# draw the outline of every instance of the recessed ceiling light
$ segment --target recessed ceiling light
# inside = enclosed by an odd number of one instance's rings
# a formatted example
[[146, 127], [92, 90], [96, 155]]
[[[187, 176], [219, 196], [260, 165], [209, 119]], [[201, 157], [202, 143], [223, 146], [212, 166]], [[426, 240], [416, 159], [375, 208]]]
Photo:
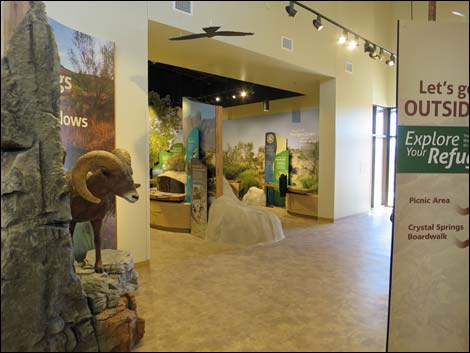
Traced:
[[217, 97], [214, 99], [218, 102], [221, 100], [220, 97]]
[[232, 98], [235, 99], [237, 98], [236, 95], [232, 95]]
[[247, 96], [247, 93], [244, 89], [242, 92], [241, 90], [240, 96], [243, 98]]

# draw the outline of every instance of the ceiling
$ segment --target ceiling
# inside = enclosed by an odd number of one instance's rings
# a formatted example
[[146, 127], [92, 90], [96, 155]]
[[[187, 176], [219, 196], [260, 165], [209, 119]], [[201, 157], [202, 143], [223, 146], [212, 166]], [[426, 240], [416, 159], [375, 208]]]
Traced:
[[[176, 66], [236, 80], [265, 86], [282, 90], [294, 92], [312, 97], [318, 97], [320, 82], [329, 78], [312, 71], [269, 56], [262, 55], [243, 48], [225, 43], [216, 38], [179, 41], [170, 41], [169, 38], [189, 34], [189, 32], [154, 21], [149, 21], [148, 26], [149, 30], [148, 45], [148, 57], [150, 61]], [[250, 37], [242, 37], [238, 40], [245, 40]]]
[[[153, 63], [149, 61], [148, 65], [149, 79], [149, 91], [156, 91], [162, 96], [170, 95], [173, 104], [177, 106], [181, 106], [183, 97], [191, 98], [204, 103], [218, 105], [225, 107], [230, 107], [272, 100], [301, 96], [301, 93], [294, 92], [230, 78], [199, 71], [192, 70], [176, 66], [160, 63]], [[244, 97], [242, 91], [246, 94]]]

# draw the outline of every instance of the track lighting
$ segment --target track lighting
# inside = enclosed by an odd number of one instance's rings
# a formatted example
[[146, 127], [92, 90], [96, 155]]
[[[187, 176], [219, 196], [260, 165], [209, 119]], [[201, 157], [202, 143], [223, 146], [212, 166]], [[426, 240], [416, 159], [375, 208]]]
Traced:
[[389, 59], [386, 62], [387, 65], [390, 66], [394, 66], [396, 63], [396, 59], [395, 55], [391, 54]]
[[359, 43], [359, 39], [358, 36], [356, 36], [350, 40], [348, 44], [348, 49], [351, 50], [352, 50], [358, 47]]
[[296, 15], [297, 11], [296, 9], [295, 11], [294, 5], [294, 1], [289, 1], [289, 5], [285, 7], [285, 8], [287, 12], [290, 17], [294, 17]]
[[343, 30], [343, 31], [339, 38], [338, 37], [338, 42], [339, 44], [343, 44], [347, 42], [348, 36], [348, 32], [345, 30]]
[[[389, 55], [389, 58], [384, 62], [389, 66], [396, 65], [396, 55], [390, 51], [383, 48], [344, 26], [332, 19], [322, 14], [303, 3], [298, 1], [289, 1], [289, 5], [285, 7], [286, 10], [290, 17], [294, 17], [298, 11], [293, 7], [295, 5], [315, 15], [316, 17], [312, 22], [317, 31], [321, 31], [324, 27], [321, 21], [325, 21], [337, 27], [342, 31], [338, 39], [338, 44], [342, 45], [346, 43], [349, 50], [353, 50], [359, 46], [360, 40], [364, 40], [364, 53], [368, 54], [371, 59], [382, 61], [386, 59], [385, 55]], [[348, 36], [353, 37], [349, 40]], [[457, 14], [461, 16], [463, 14]]]
[[270, 101], [268, 100], [264, 100], [263, 105], [263, 109], [266, 113], [267, 112], [270, 110]]
[[324, 27], [321, 21], [321, 17], [318, 15], [316, 19], [313, 20], [313, 24], [316, 29], [318, 30], [316, 31], [321, 31], [323, 28]]

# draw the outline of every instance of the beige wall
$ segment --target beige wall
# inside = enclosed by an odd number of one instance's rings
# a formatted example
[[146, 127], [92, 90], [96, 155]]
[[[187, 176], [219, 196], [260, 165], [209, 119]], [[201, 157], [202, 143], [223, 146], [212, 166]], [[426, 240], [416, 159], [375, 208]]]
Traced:
[[116, 120], [116, 146], [127, 149], [131, 154], [135, 181], [143, 185], [139, 190], [140, 198], [137, 203], [131, 204], [117, 197], [117, 223], [118, 249], [130, 250], [136, 262], [140, 262], [149, 259], [149, 205], [148, 182], [148, 134], [147, 99], [147, 2], [143, 1], [125, 2], [57, 1], [46, 1], [46, 8], [49, 16], [70, 27], [97, 37], [114, 41], [116, 46], [115, 66]]

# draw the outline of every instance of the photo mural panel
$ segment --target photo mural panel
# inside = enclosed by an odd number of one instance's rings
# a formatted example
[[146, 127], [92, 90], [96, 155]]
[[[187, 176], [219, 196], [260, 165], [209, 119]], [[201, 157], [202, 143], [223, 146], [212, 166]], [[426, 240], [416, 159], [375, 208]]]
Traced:
[[[115, 46], [113, 42], [97, 38], [70, 28], [50, 18], [49, 23], [54, 30], [60, 58], [60, 86], [61, 94], [59, 103], [62, 141], [66, 149], [66, 156], [64, 166], [66, 171], [70, 171], [78, 158], [85, 153], [95, 149], [111, 151], [115, 148], [115, 93], [114, 78], [115, 68], [114, 64]], [[78, 259], [83, 256], [85, 251], [93, 246], [93, 233], [91, 225], [87, 222], [77, 225], [74, 235], [75, 253]], [[115, 211], [104, 220], [102, 235], [102, 247], [116, 249], [117, 243]]]
[[[216, 173], [215, 169], [216, 133], [215, 106], [209, 105], [183, 98], [183, 140], [186, 144], [189, 136], [195, 127], [199, 132], [199, 159], [207, 168], [207, 187], [208, 207], [210, 207], [211, 202], [215, 197], [216, 186], [215, 181]], [[192, 188], [189, 180], [186, 188], [187, 192]], [[188, 145], [186, 148], [188, 154]], [[194, 145], [194, 141], [190, 144]], [[189, 163], [189, 159], [185, 162]]]
[[255, 116], [240, 119], [224, 120], [223, 129], [224, 155], [224, 175], [229, 180], [238, 180], [240, 184], [240, 197], [247, 192], [250, 186], [263, 186], [265, 172], [265, 143], [266, 133], [271, 132], [287, 139], [287, 145], [289, 153], [289, 184], [294, 187], [313, 190], [318, 193], [319, 153], [319, 109], [314, 108], [301, 111]]

